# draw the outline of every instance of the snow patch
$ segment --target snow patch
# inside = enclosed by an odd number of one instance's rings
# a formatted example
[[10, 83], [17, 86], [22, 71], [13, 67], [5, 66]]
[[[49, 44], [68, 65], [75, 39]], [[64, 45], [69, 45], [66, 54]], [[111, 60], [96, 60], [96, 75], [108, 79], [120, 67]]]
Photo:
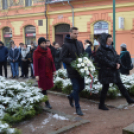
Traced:
[[50, 122], [51, 118], [52, 120], [52, 115], [50, 114], [49, 113], [49, 117], [42, 122], [43, 125], [45, 125]]
[[53, 119], [54, 118], [58, 120], [67, 120], [69, 119], [63, 116], [59, 116], [58, 114], [54, 114], [56, 115], [53, 115]]

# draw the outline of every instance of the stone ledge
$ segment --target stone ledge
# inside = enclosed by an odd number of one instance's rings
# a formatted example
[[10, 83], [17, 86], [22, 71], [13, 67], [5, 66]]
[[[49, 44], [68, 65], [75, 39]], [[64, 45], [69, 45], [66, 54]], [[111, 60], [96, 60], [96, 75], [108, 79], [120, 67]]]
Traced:
[[56, 131], [49, 133], [50, 134], [61, 134], [70, 130], [74, 128], [85, 124], [90, 123], [90, 121], [89, 120], [85, 120], [80, 117], [76, 117], [71, 115], [68, 115], [59, 111], [54, 110], [52, 109], [48, 109], [44, 108], [44, 111], [49, 113], [56, 114], [63, 116], [64, 116], [70, 120], [75, 122], [77, 122], [71, 125], [66, 126]]
[[134, 123], [133, 123], [127, 127], [123, 129], [123, 134], [134, 134]]

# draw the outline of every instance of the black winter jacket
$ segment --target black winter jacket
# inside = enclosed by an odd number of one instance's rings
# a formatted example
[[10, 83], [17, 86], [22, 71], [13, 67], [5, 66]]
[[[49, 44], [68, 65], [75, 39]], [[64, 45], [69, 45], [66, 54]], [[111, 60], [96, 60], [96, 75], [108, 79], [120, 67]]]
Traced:
[[60, 49], [56, 49], [55, 54], [54, 60], [56, 69], [57, 70], [61, 68], [61, 49], [59, 48]]
[[132, 62], [130, 54], [128, 51], [124, 51], [120, 54], [121, 64], [120, 72], [125, 75], [129, 75], [130, 73], [131, 64]]
[[89, 59], [90, 58], [92, 54], [91, 47], [89, 45], [85, 51], [88, 55]]
[[49, 47], [51, 51], [51, 55], [52, 54], [54, 60], [54, 58], [56, 53], [56, 49], [51, 45]]
[[76, 60], [76, 57], [82, 55], [80, 54], [84, 53], [84, 50], [82, 42], [81, 42], [77, 40], [70, 39], [70, 35], [67, 35], [65, 38], [64, 43], [62, 49], [61, 60], [62, 58], [63, 63], [67, 64], [66, 65], [69, 78], [76, 78], [81, 77], [78, 72], [74, 69], [72, 68], [70, 63], [74, 60]]
[[114, 46], [108, 47], [106, 46], [106, 42], [108, 34], [105, 33], [101, 35], [100, 42], [101, 46], [100, 47], [97, 51], [96, 53], [96, 57], [99, 67], [99, 79], [100, 83], [104, 84], [115, 83], [121, 83], [120, 75], [120, 71], [116, 69], [117, 65], [118, 62], [120, 65], [120, 58], [117, 54], [114, 48], [112, 47]]

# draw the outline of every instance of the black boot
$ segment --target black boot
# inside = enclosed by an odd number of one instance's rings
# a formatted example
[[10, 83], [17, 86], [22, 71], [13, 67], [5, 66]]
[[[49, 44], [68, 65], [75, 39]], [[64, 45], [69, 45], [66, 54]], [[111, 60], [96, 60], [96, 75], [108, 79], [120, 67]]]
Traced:
[[99, 107], [99, 109], [104, 110], [109, 110], [106, 106], [105, 104], [101, 104], [100, 102]]
[[51, 105], [50, 105], [49, 101], [46, 101], [45, 104], [46, 104], [46, 108], [52, 109]]
[[74, 107], [73, 100], [74, 99], [69, 96], [71, 95], [67, 96], [69, 100], [70, 106], [73, 107]]
[[128, 93], [126, 93], [125, 96], [126, 99], [129, 104], [130, 104], [134, 103], [134, 100], [130, 97]]
[[134, 102], [133, 98], [132, 100], [127, 91], [127, 90], [123, 84], [119, 85], [119, 88], [122, 94], [126, 99], [129, 104], [130, 104], [134, 103]]
[[84, 115], [82, 111], [81, 112], [81, 108], [76, 108], [76, 111], [77, 115], [83, 116]]
[[105, 102], [105, 101], [108, 89], [109, 86], [104, 86], [101, 92], [100, 99], [100, 103], [98, 108], [102, 110], [110, 110], [106, 107]]

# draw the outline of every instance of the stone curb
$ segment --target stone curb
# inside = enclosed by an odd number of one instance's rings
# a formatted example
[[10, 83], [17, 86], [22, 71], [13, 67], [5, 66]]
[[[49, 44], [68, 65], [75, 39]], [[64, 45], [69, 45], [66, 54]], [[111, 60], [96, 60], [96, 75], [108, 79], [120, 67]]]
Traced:
[[66, 126], [56, 131], [48, 133], [51, 134], [61, 134], [70, 130], [74, 128], [85, 124], [90, 123], [90, 121], [82, 119], [83, 118], [72, 116], [73, 115], [68, 115], [59, 111], [54, 110], [50, 109], [48, 109], [44, 108], [44, 111], [49, 113], [56, 114], [63, 116], [64, 116], [70, 120], [75, 122], [77, 122], [71, 125]]
[[48, 134], [61, 134], [70, 130], [76, 127], [78, 127], [87, 123], [90, 123], [87, 121], [81, 121], [72, 125], [69, 125], [58, 130], [54, 132]]
[[128, 126], [125, 128], [124, 127], [122, 133], [125, 134], [134, 134], [134, 123], [132, 123], [132, 124]]

